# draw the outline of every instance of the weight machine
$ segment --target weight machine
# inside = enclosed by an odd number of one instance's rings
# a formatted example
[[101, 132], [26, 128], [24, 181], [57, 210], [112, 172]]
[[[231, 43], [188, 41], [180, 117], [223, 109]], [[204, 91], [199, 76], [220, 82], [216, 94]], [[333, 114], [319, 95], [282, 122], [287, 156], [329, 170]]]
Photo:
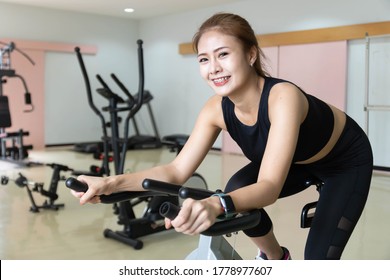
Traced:
[[[23, 77], [17, 74], [15, 70], [11, 68], [11, 52], [15, 50], [22, 54], [24, 56], [34, 65], [35, 65], [34, 61], [22, 51], [16, 48], [15, 44], [11, 42], [7, 44], [0, 41], [0, 45], [5, 45], [0, 50], [0, 159], [5, 160], [20, 161], [28, 157], [28, 150], [32, 149], [33, 145], [24, 145], [23, 140], [24, 136], [28, 136], [29, 132], [21, 129], [16, 132], [6, 132], [5, 129], [12, 126], [8, 97], [3, 95], [3, 84], [7, 81], [4, 77], [12, 78], [14, 77], [18, 78], [22, 81], [25, 91], [25, 104], [30, 106], [31, 108], [23, 112], [29, 112], [33, 111], [33, 106], [31, 100], [31, 96], [26, 83]], [[11, 141], [11, 147], [7, 147], [7, 142]]]

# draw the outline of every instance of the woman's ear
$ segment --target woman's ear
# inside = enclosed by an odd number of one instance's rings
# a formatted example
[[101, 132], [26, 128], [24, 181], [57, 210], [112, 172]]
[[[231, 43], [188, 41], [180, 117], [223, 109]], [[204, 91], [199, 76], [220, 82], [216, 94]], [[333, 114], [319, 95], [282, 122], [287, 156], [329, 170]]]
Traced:
[[252, 46], [249, 52], [249, 63], [252, 67], [255, 62], [257, 58], [257, 49], [254, 45], [253, 48]]

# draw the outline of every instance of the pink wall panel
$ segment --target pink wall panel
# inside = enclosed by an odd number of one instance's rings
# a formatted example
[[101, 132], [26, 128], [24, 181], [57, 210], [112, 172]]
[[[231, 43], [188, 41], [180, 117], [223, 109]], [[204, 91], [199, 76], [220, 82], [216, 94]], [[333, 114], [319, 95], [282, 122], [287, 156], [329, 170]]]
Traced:
[[347, 41], [334, 42], [286, 46], [280, 46], [279, 65], [279, 77], [285, 79], [289, 80], [295, 83], [308, 93], [318, 97], [323, 100], [343, 110], [345, 109], [346, 95], [347, 51]]
[[279, 69], [278, 70], [279, 64], [279, 47], [265, 47], [267, 48], [262, 48], [264, 54], [266, 58], [263, 62], [265, 69], [271, 76], [277, 77]]
[[[309, 93], [345, 111], [346, 91], [347, 57], [347, 41], [335, 42], [286, 46], [265, 48], [263, 50], [268, 59], [265, 62], [267, 70], [271, 76], [279, 77], [290, 81], [296, 84]], [[223, 132], [222, 151], [230, 153], [242, 153], [240, 148], [230, 137], [227, 132]]]

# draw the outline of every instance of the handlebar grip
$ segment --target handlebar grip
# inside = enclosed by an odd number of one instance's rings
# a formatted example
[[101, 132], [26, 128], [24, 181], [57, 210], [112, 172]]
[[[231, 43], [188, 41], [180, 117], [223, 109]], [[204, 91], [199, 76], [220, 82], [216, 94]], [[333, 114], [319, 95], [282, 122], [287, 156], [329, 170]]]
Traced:
[[179, 191], [179, 197], [184, 199], [189, 198], [197, 199], [198, 200], [203, 199], [209, 197], [214, 194], [215, 194], [215, 192], [203, 189], [199, 189], [187, 187], [181, 187]]
[[176, 196], [180, 190], [182, 186], [160, 181], [149, 179], [144, 179], [142, 183], [142, 187], [146, 190], [159, 192]]
[[217, 236], [239, 231], [255, 227], [256, 225], [260, 223], [261, 219], [261, 212], [257, 209], [249, 212], [242, 213], [239, 215], [233, 218], [214, 223], [211, 227], [201, 233], [207, 236]]
[[[126, 192], [121, 192], [115, 193], [108, 195], [99, 195], [101, 203], [108, 204], [110, 204], [129, 200], [136, 197], [149, 196], [153, 194], [149, 192], [137, 191], [124, 191]], [[74, 190], [78, 192], [86, 192], [89, 186], [73, 177], [69, 177], [65, 182], [65, 185], [69, 188]]]
[[27, 92], [25, 94], [25, 103], [26, 105], [30, 105], [32, 104], [31, 93]]
[[168, 218], [172, 220], [175, 219], [178, 214], [180, 210], [180, 207], [174, 204], [167, 201], [160, 205], [159, 212], [161, 216]]
[[88, 185], [72, 177], [70, 177], [65, 181], [65, 185], [69, 188], [77, 192], [87, 192], [88, 188]]

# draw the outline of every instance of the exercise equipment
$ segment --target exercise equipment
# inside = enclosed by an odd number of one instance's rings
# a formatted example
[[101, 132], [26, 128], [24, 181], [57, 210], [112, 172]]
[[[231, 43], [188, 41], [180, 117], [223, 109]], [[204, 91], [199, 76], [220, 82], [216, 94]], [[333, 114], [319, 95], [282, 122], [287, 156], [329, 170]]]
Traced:
[[[61, 176], [61, 172], [72, 171], [72, 169], [67, 166], [59, 164], [54, 163], [45, 165], [51, 167], [53, 171], [50, 183], [48, 190], [44, 190], [44, 183], [38, 182], [33, 182], [28, 180], [22, 173], [18, 173], [19, 176], [14, 180], [13, 180], [17, 186], [22, 188], [26, 188], [28, 196], [30, 200], [31, 204], [30, 211], [34, 213], [40, 212], [39, 209], [57, 210], [60, 208], [64, 207], [64, 204], [56, 204], [55, 202], [59, 197], [57, 191], [59, 181], [67, 179], [63, 176]], [[36, 192], [47, 198], [42, 205], [37, 205], [34, 198], [32, 192]], [[1, 176], [1, 185], [7, 185], [10, 179], [9, 177], [5, 176]]]
[[[302, 208], [301, 215], [300, 224], [301, 228], [308, 228], [311, 226], [312, 220], [314, 217], [315, 211], [318, 201], [315, 201], [308, 203]], [[309, 178], [305, 181], [305, 186], [308, 187], [312, 186], [312, 185], [316, 186], [318, 193], [320, 193], [324, 183], [323, 181], [317, 178], [313, 177]]]
[[[153, 95], [147, 90], [144, 91], [143, 104], [146, 106], [153, 131], [153, 135], [149, 135], [141, 134], [136, 120], [136, 116], [132, 116], [132, 123], [136, 134], [129, 138], [128, 143], [128, 149], [151, 149], [160, 148], [162, 145], [157, 127], [152, 109], [151, 104], [152, 99], [153, 101]], [[138, 92], [134, 97], [136, 101], [138, 98]]]
[[[126, 154], [129, 144], [129, 128], [130, 122], [145, 102], [143, 55], [142, 40], [138, 40], [138, 67], [139, 77], [138, 94], [133, 96], [115, 75], [111, 73], [111, 77], [127, 98], [125, 99], [113, 92], [100, 75], [95, 75], [102, 87], [96, 90], [99, 94], [108, 100], [109, 105], [99, 110], [94, 103], [87, 71], [79, 47], [75, 48], [75, 50], [83, 76], [86, 87], [89, 105], [95, 113], [100, 119], [103, 133], [102, 140], [104, 149], [103, 158], [102, 172], [98, 174], [92, 174], [88, 172], [74, 172], [74, 175], [84, 174], [101, 176], [106, 175], [110, 175], [108, 160], [110, 158], [109, 151], [112, 152], [112, 159], [115, 170], [115, 174], [123, 174]], [[143, 245], [142, 241], [138, 240], [139, 237], [166, 230], [160, 221], [164, 218], [159, 215], [158, 209], [161, 203], [168, 199], [172, 202], [177, 202], [177, 197], [166, 197], [147, 195], [144, 193], [129, 197], [127, 200], [119, 201], [113, 205], [114, 211], [118, 218], [118, 224], [123, 226], [123, 230], [117, 231], [109, 229], [104, 229], [104, 236], [121, 242], [137, 249], [141, 249]], [[141, 218], [137, 218], [134, 211], [134, 207], [141, 203], [146, 203], [146, 209], [144, 214]], [[120, 113], [127, 113], [124, 123], [123, 133], [120, 136], [119, 129]], [[111, 118], [107, 123], [102, 112], [107, 112]], [[111, 133], [109, 137], [107, 127], [110, 127]]]
[[[231, 234], [239, 231], [254, 227], [261, 221], [261, 215], [258, 209], [239, 214], [232, 218], [218, 221], [215, 223], [208, 229], [201, 233], [199, 240], [198, 247], [185, 258], [188, 260], [238, 260], [242, 259], [233, 246], [226, 240], [224, 236], [231, 236]], [[221, 189], [214, 192], [207, 190], [195, 189], [188, 187], [171, 184], [155, 180], [145, 179], [142, 184], [144, 189], [153, 191], [154, 190], [167, 191], [173, 189], [179, 189], [177, 195], [183, 199], [189, 198], [198, 199], [204, 199], [216, 193], [222, 193]], [[172, 204], [168, 202], [164, 202], [160, 208], [160, 213], [161, 215], [170, 219], [174, 219], [180, 210], [179, 206]]]
[[[6, 132], [5, 129], [12, 126], [8, 97], [3, 95], [3, 85], [6, 81], [5, 77], [12, 78], [16, 77], [22, 81], [25, 91], [25, 104], [31, 108], [23, 111], [28, 112], [33, 111], [33, 106], [31, 100], [31, 95], [28, 89], [27, 84], [22, 76], [18, 75], [14, 69], [11, 69], [11, 52], [16, 50], [24, 56], [34, 65], [34, 61], [20, 50], [16, 48], [15, 44], [11, 42], [7, 44], [0, 42], [0, 44], [5, 45], [0, 50], [0, 156], [2, 160], [16, 161], [20, 162], [28, 157], [28, 150], [30, 150], [34, 147], [31, 145], [25, 145], [23, 139], [24, 137], [29, 135], [29, 132], [21, 129], [16, 132]], [[7, 143], [11, 142], [11, 146], [7, 148]]]
[[[97, 93], [108, 101], [108, 106], [99, 110], [94, 103], [88, 74], [82, 57], [80, 48], [76, 47], [75, 50], [82, 72], [86, 88], [89, 106], [100, 119], [103, 134], [101, 143], [96, 143], [97, 147], [94, 150], [92, 142], [88, 144], [88, 150], [94, 152], [94, 158], [103, 160], [102, 166], [97, 174], [91, 171], [88, 175], [95, 175], [99, 176], [106, 175], [110, 175], [108, 163], [113, 160], [116, 174], [123, 174], [124, 167], [125, 155], [128, 149], [141, 148], [156, 148], [161, 147], [161, 143], [150, 104], [150, 102], [153, 98], [149, 91], [144, 90], [144, 74], [143, 61], [142, 40], [137, 40], [138, 52], [139, 74], [140, 75], [138, 92], [134, 97], [114, 73], [110, 74], [112, 79], [125, 95], [126, 99], [113, 92], [113, 91], [98, 73], [96, 77], [102, 87], [97, 89]], [[150, 115], [156, 136], [148, 137], [140, 134], [135, 118], [136, 113], [141, 109], [141, 107], [146, 104]], [[128, 112], [124, 124], [124, 128], [122, 138], [119, 132], [119, 124], [122, 120], [118, 113]], [[129, 137], [129, 128], [131, 120], [136, 130], [136, 137]], [[103, 112], [109, 112], [110, 120], [106, 122]], [[110, 128], [111, 135], [110, 136], [106, 127]], [[84, 171], [79, 174], [86, 174]], [[79, 146], [78, 150], [82, 150]], [[109, 155], [111, 151], [113, 155]]]
[[[165, 230], [165, 226], [159, 222], [163, 218], [159, 213], [159, 208], [164, 200], [159, 203], [155, 201], [148, 206], [142, 217], [138, 218], [132, 217], [122, 232], [116, 232], [106, 229], [103, 234], [107, 238], [112, 238], [131, 246], [137, 250], [142, 249], [144, 243], [138, 238], [140, 237]], [[116, 193], [109, 195], [100, 195], [101, 202], [106, 204], [121, 203], [126, 203], [135, 199], [141, 201], [142, 199], [149, 200], [157, 197], [162, 200], [170, 197], [168, 193], [163, 193], [156, 191], [143, 191], [139, 192], [126, 192]], [[72, 176], [66, 180], [65, 185], [69, 188], [81, 192], [85, 192], [88, 190], [88, 186], [74, 178]], [[176, 193], [179, 190], [172, 190], [172, 194]]]
[[[126, 137], [123, 141], [126, 145], [126, 149], [141, 149], [160, 148], [162, 145], [157, 127], [151, 105], [153, 97], [149, 90], [143, 90], [144, 76], [140, 77], [140, 82], [142, 82], [142, 90], [140, 87], [138, 93], [133, 96], [116, 75], [112, 73], [111, 77], [118, 87], [120, 88], [127, 98], [126, 100], [112, 91], [108, 85], [99, 74], [95, 76], [102, 86], [103, 87], [96, 90], [101, 96], [109, 101], [109, 106], [104, 108], [102, 110], [110, 113], [110, 122], [105, 122], [104, 117], [99, 111], [93, 103], [92, 95], [90, 92], [90, 85], [87, 89], [89, 104], [95, 113], [98, 115], [102, 122], [103, 130], [107, 127], [111, 127], [112, 137], [120, 135], [116, 131], [119, 124], [123, 119], [117, 115], [119, 112], [130, 111], [125, 122], [125, 133]], [[154, 135], [145, 135], [141, 134], [135, 117], [142, 106], [146, 106], [148, 111], [149, 117], [151, 122]], [[94, 143], [78, 144], [75, 145], [75, 150], [82, 152], [90, 152], [94, 153], [96, 158], [100, 151], [105, 150], [105, 144], [104, 137], [107, 137], [107, 132], [104, 132], [103, 142]], [[129, 121], [131, 121], [135, 131], [135, 135], [130, 137], [128, 135], [129, 125]], [[142, 54], [142, 40], [138, 40], [140, 56]], [[84, 62], [80, 60], [81, 56], [80, 50], [76, 49], [80, 64]], [[118, 104], [126, 104], [124, 107], [118, 108]], [[85, 67], [82, 67], [84, 78], [85, 80]], [[139, 58], [139, 63], [143, 63], [143, 58]], [[143, 64], [141, 69], [140, 67], [139, 71], [143, 71]]]
[[[194, 260], [240, 260], [242, 258], [225, 238], [224, 236], [229, 237], [234, 233], [246, 229], [254, 227], [261, 222], [261, 215], [259, 210], [252, 210], [252, 211], [241, 213], [232, 218], [218, 221], [208, 229], [201, 233], [199, 240], [198, 247], [189, 254], [185, 259]], [[141, 183], [146, 192], [123, 192], [100, 196], [102, 203], [113, 203], [136, 196], [148, 195], [161, 196], [178, 196], [183, 199], [189, 198], [198, 199], [206, 198], [216, 193], [222, 191], [218, 190], [215, 192], [209, 190], [193, 188], [150, 179], [146, 179]], [[303, 207], [301, 217], [301, 227], [304, 228], [310, 227], [314, 214], [315, 207], [317, 203], [316, 201], [307, 204]], [[166, 201], [160, 205], [159, 212], [161, 216], [174, 220], [180, 209], [179, 205]], [[88, 190], [88, 186], [80, 182], [73, 178], [69, 178], [66, 183], [67, 187], [83, 193]], [[323, 183], [320, 179], [312, 177], [304, 181], [307, 187], [314, 185], [320, 193]]]
[[[260, 213], [257, 209], [231, 219], [219, 221], [202, 233], [199, 245], [200, 249], [193, 252], [187, 259], [233, 259], [240, 259], [241, 257], [233, 250], [231, 246], [221, 235], [227, 234], [255, 226], [260, 220]], [[122, 192], [109, 195], [100, 195], [101, 203], [113, 203], [129, 199], [129, 197], [150, 196], [161, 196], [159, 197], [171, 196], [175, 197], [179, 195], [183, 198], [191, 197], [197, 199], [204, 198], [216, 193], [205, 189], [192, 188], [179, 185], [171, 184], [155, 180], [145, 179], [142, 184], [146, 191], [136, 192]], [[166, 201], [160, 205], [158, 210], [160, 214], [171, 218], [177, 214], [178, 208], [177, 204]], [[85, 192], [89, 189], [87, 185], [71, 177], [67, 179], [66, 186], [79, 192]]]
[[[231, 236], [232, 233], [256, 226], [261, 220], [261, 214], [257, 209], [246, 213], [240, 213], [237, 217], [221, 221], [216, 223], [211, 227], [200, 235], [198, 247], [187, 256], [186, 259], [197, 260], [195, 259], [228, 260], [234, 259], [237, 260], [242, 258], [222, 235]], [[202, 199], [208, 197], [214, 193], [207, 190], [192, 189], [184, 186], [182, 187], [164, 182], [148, 179], [143, 180], [143, 188], [150, 191], [156, 190], [164, 192], [173, 189], [179, 189], [178, 196], [185, 199], [190, 197], [194, 199]], [[316, 206], [319, 201], [315, 201], [306, 204], [302, 209], [301, 218], [301, 228], [309, 228], [314, 217]], [[170, 219], [174, 219], [180, 210], [178, 206], [165, 201], [160, 208], [161, 215]], [[307, 188], [314, 185], [320, 194], [324, 182], [315, 177], [305, 179], [304, 183]], [[217, 190], [215, 193], [221, 192], [221, 190]]]

